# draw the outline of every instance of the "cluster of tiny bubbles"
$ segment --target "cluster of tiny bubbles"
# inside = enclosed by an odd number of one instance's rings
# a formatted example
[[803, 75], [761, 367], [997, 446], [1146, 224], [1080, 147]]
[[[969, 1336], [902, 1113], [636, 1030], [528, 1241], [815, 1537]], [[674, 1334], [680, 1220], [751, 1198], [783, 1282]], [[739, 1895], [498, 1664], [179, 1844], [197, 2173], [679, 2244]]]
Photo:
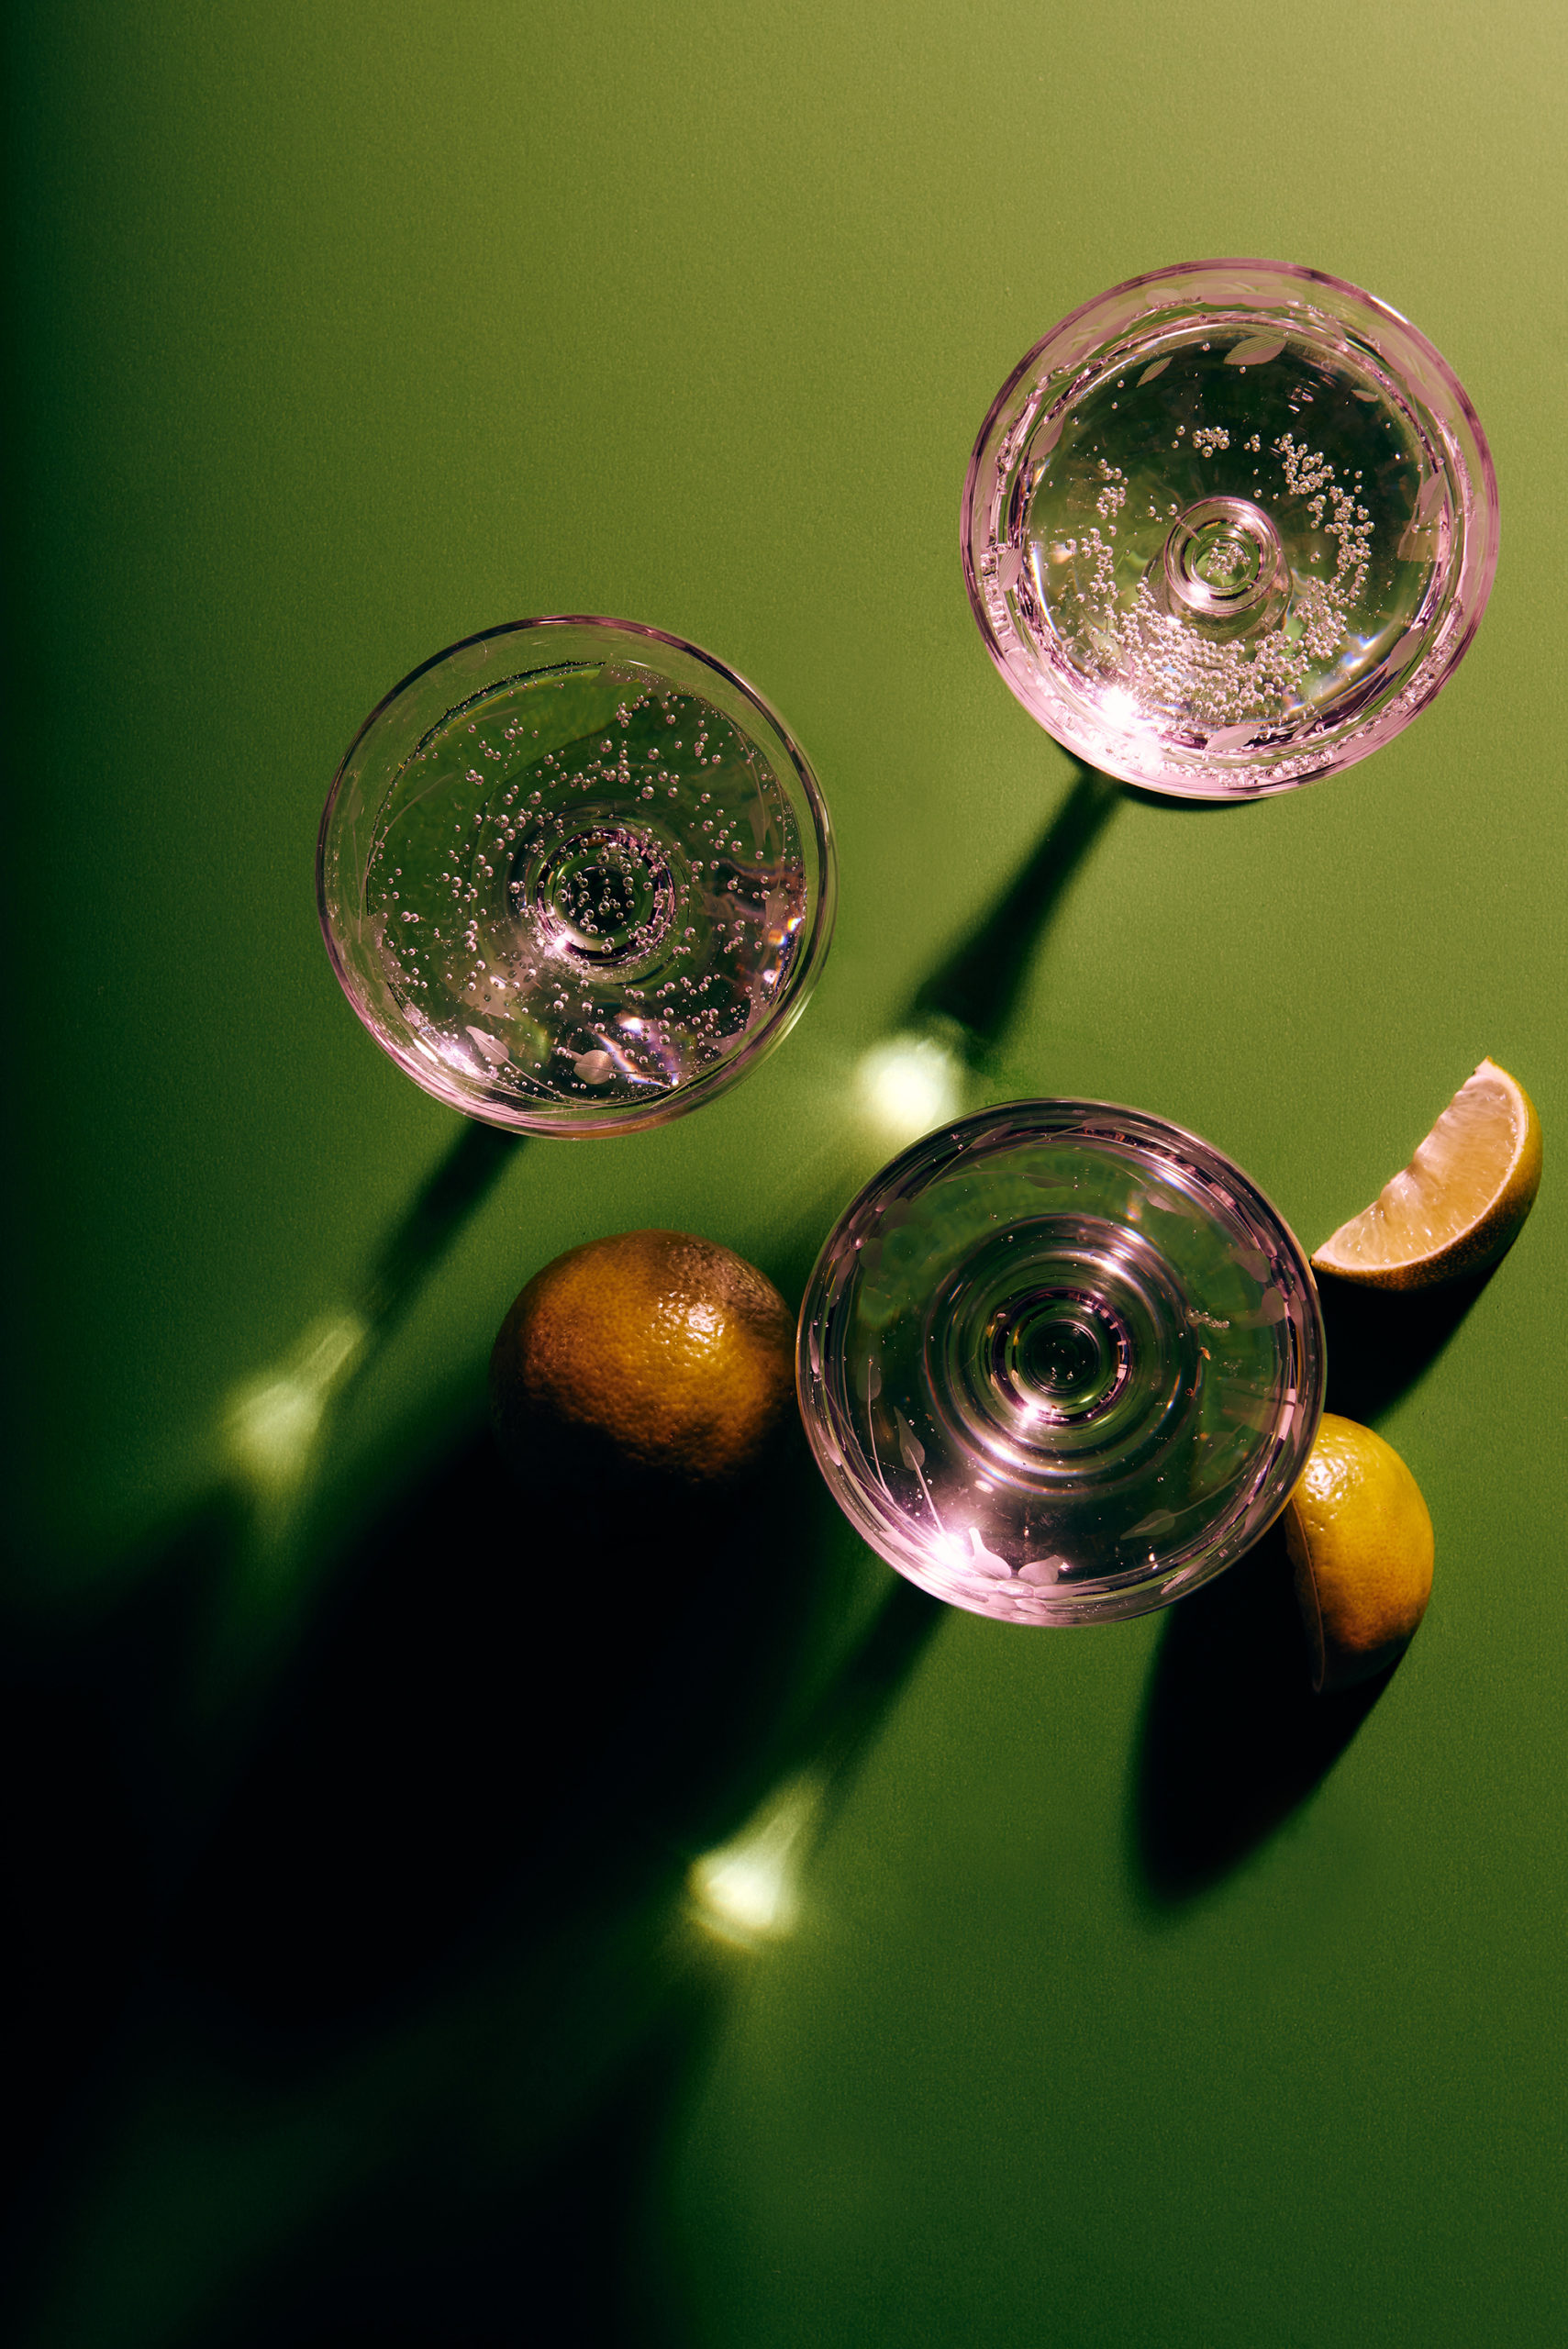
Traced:
[[[1062, 412], [1042, 409], [1021, 473], [1010, 603], [1018, 627], [1043, 667], [1104, 712], [1107, 740], [1132, 724], [1166, 740], [1174, 752], [1244, 756], [1261, 744], [1284, 746], [1391, 699], [1406, 684], [1426, 643], [1433, 583], [1447, 560], [1451, 515], [1446, 466], [1415, 411], [1370, 354], [1325, 327], [1261, 330], [1255, 316], [1218, 324], [1166, 326], [1128, 340]], [[1217, 500], [1245, 515], [1254, 545], [1278, 549], [1279, 594], [1238, 592], [1232, 619], [1174, 606], [1165, 584], [1167, 545], [1185, 515]], [[1205, 558], [1214, 581], [1243, 589], [1256, 557], [1242, 532], [1214, 529]]]
[[807, 880], [799, 830], [784, 785], [764, 751], [730, 718], [694, 692], [627, 662], [572, 664], [501, 682], [442, 717], [405, 761], [379, 809], [365, 877], [364, 913], [391, 1010], [412, 1050], [457, 1085], [533, 1109], [633, 1103], [696, 1081], [738, 1053], [781, 998], [806, 919]]

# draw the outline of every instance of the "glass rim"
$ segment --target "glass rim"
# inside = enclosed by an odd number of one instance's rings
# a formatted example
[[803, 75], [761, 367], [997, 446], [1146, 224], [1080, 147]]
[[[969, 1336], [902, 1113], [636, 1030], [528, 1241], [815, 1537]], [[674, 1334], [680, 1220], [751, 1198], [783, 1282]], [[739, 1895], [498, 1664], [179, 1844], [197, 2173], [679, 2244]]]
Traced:
[[[645, 1130], [687, 1114], [727, 1088], [785, 1038], [800, 1016], [830, 943], [837, 909], [837, 851], [826, 801], [809, 759], [776, 709], [742, 673], [692, 641], [647, 623], [600, 614], [548, 614], [503, 622], [450, 643], [412, 668], [376, 703], [356, 731], [334, 773], [317, 829], [316, 864], [317, 910], [332, 972], [358, 1018], [381, 1050], [427, 1095], [471, 1119], [510, 1131], [573, 1141]], [[727, 1060], [645, 1105], [636, 1102], [549, 1116], [510, 1109], [494, 1099], [472, 1100], [458, 1089], [431, 1084], [429, 1067], [373, 1019], [339, 943], [328, 887], [328, 845], [343, 790], [359, 751], [409, 693], [433, 672], [471, 650], [545, 631], [597, 631], [665, 648], [712, 673], [757, 711], [787, 755], [809, 814], [819, 874], [806, 936], [765, 1023]]]
[[[1182, 778], [1154, 779], [1128, 762], [1105, 763], [1104, 772], [1157, 796], [1225, 802], [1273, 795], [1356, 763], [1395, 737], [1446, 685], [1476, 634], [1495, 582], [1500, 547], [1500, 500], [1495, 462], [1484, 427], [1461, 378], [1429, 337], [1392, 305], [1351, 282], [1322, 270], [1260, 256], [1221, 256], [1163, 265], [1102, 289], [1055, 321], [1012, 368], [987, 409], [968, 460], [961, 504], [961, 545], [968, 600], [987, 652], [1011, 691], [1033, 718], [1075, 757], [1087, 757], [1083, 746], [1059, 732], [1019, 671], [1039, 675], [1036, 662], [1009, 658], [988, 604], [977, 561], [977, 543], [985, 534], [981, 483], [1006, 471], [1006, 435], [998, 441], [998, 429], [1024, 384], [1042, 387], [1054, 370], [1044, 362], [1058, 345], [1067, 358], [1087, 361], [1136, 324], [1132, 316], [1119, 320], [1100, 344], [1073, 351], [1073, 334], [1095, 315], [1149, 286], [1179, 290], [1184, 282], [1212, 273], [1243, 272], [1277, 281], [1282, 302], [1295, 286], [1316, 286], [1364, 314], [1369, 323], [1403, 337], [1450, 402], [1473, 447], [1457, 446], [1449, 417], [1429, 408], [1445, 446], [1472, 484], [1477, 529], [1468, 529], [1451, 603], [1459, 623], [1429, 650], [1441, 652], [1425, 677], [1417, 669], [1397, 697], [1400, 704], [1359, 727], [1351, 717], [1340, 740], [1325, 744], [1309, 770], [1272, 780], [1268, 773], [1249, 774], [1245, 764], [1222, 771], [1217, 759], [1196, 760]], [[1270, 302], [1235, 297], [1226, 306], [1270, 315]]]
[[1270, 1255], [1271, 1275], [1282, 1258], [1296, 1277], [1306, 1323], [1305, 1375], [1288, 1436], [1282, 1436], [1259, 1486], [1276, 1474], [1277, 1460], [1288, 1451], [1294, 1459], [1265, 1517], [1247, 1530], [1244, 1541], [1218, 1544], [1193, 1561], [1179, 1554], [1157, 1573], [1138, 1570], [1073, 1581], [1059, 1613], [1025, 1628], [1078, 1628], [1157, 1611], [1211, 1580], [1255, 1546], [1282, 1513], [1313, 1442], [1325, 1408], [1327, 1346], [1320, 1300], [1307, 1252], [1271, 1198], [1229, 1154], [1195, 1131], [1149, 1111], [1083, 1097], [1037, 1097], [995, 1104], [939, 1126], [902, 1150], [862, 1184], [834, 1222], [812, 1265], [796, 1321], [795, 1372], [797, 1403], [810, 1450], [832, 1497], [861, 1537], [895, 1570], [949, 1604], [956, 1604], [917, 1570], [916, 1544], [907, 1544], [908, 1554], [889, 1544], [890, 1526], [868, 1507], [854, 1479], [845, 1474], [837, 1412], [830, 1408], [822, 1361], [812, 1362], [813, 1323], [828, 1304], [832, 1267], [858, 1217], [927, 1160], [948, 1168], [970, 1156], [971, 1145], [1025, 1112], [1037, 1119], [1035, 1134], [1018, 1140], [1071, 1140], [1073, 1134], [1142, 1146], [1151, 1141], [1200, 1177], [1252, 1231], [1281, 1243]]

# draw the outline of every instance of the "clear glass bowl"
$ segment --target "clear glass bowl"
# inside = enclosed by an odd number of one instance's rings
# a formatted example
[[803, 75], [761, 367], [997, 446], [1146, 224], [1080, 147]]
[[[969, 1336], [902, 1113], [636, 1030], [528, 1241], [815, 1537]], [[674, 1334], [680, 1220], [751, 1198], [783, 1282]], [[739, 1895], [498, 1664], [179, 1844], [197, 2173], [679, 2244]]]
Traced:
[[1445, 682], [1479, 626], [1498, 561], [1498, 496], [1485, 435], [1456, 375], [1425, 337], [1373, 296], [1321, 273], [1262, 260], [1187, 262], [1113, 287], [1061, 321], [1019, 363], [995, 399], [974, 448], [962, 496], [963, 558], [972, 606], [989, 652], [1018, 699], [1071, 752], [1111, 775], [1162, 794], [1218, 800], [1284, 790], [1362, 759], [1399, 732]]
[[713, 656], [650, 627], [594, 617], [525, 619], [466, 640], [417, 668], [370, 715], [339, 769], [324, 812], [317, 863], [319, 908], [328, 952], [347, 996], [376, 1041], [425, 1091], [483, 1122], [524, 1131], [580, 1134], [635, 1130], [692, 1109], [734, 1082], [783, 1037], [803, 1008], [830, 941], [835, 895], [834, 854], [823, 797], [804, 754], [759, 694]]
[[1221, 1571], [1256, 1541], [1284, 1505], [1314, 1441], [1324, 1400], [1325, 1339], [1307, 1259], [1282, 1219], [1241, 1171], [1206, 1141], [1153, 1117], [1100, 1103], [1048, 1099], [993, 1108], [938, 1130], [895, 1159], [853, 1201], [823, 1247], [800, 1310], [796, 1380], [808, 1436], [825, 1479], [854, 1527], [895, 1568], [938, 1598], [974, 1612], [1025, 1625], [1074, 1624], [1129, 1617], [1163, 1606]]

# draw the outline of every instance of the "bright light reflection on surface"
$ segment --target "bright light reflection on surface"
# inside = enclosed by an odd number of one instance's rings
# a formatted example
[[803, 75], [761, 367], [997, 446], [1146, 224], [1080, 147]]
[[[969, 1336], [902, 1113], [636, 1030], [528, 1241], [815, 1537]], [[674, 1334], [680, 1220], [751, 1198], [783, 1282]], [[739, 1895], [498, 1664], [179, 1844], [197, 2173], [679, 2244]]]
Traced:
[[735, 1945], [750, 1949], [793, 1932], [799, 1918], [799, 1872], [811, 1831], [820, 1813], [826, 1788], [821, 1776], [808, 1771], [790, 1779], [755, 1815], [734, 1840], [698, 1857], [686, 1877], [695, 1916], [708, 1932]]
[[896, 1144], [908, 1143], [958, 1114], [962, 1105], [963, 1068], [957, 1055], [935, 1036], [906, 1030], [863, 1053], [855, 1070], [855, 1092], [862, 1114], [888, 1141]]
[[282, 1360], [234, 1392], [225, 1412], [226, 1446], [231, 1464], [260, 1495], [282, 1496], [300, 1482], [309, 1464], [328, 1404], [351, 1371], [371, 1332], [361, 1314], [349, 1311], [315, 1321]]

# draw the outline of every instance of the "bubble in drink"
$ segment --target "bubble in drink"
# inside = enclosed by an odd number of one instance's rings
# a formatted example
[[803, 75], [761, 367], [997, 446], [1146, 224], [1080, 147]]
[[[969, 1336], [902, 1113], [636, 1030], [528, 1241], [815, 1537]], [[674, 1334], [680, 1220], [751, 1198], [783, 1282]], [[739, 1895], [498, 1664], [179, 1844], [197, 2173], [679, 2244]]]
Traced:
[[1427, 340], [1373, 297], [1314, 273], [1265, 262], [1195, 263], [1130, 282], [1062, 322], [1015, 371], [981, 430], [964, 492], [964, 554], [973, 606], [990, 651], [1014, 692], [1049, 730], [1093, 765], [1162, 793], [1217, 797], [1281, 790], [1362, 757], [1397, 732], [1444, 682], [1478, 626], [1496, 564], [1498, 498], [1486, 440], [1457, 379]]

